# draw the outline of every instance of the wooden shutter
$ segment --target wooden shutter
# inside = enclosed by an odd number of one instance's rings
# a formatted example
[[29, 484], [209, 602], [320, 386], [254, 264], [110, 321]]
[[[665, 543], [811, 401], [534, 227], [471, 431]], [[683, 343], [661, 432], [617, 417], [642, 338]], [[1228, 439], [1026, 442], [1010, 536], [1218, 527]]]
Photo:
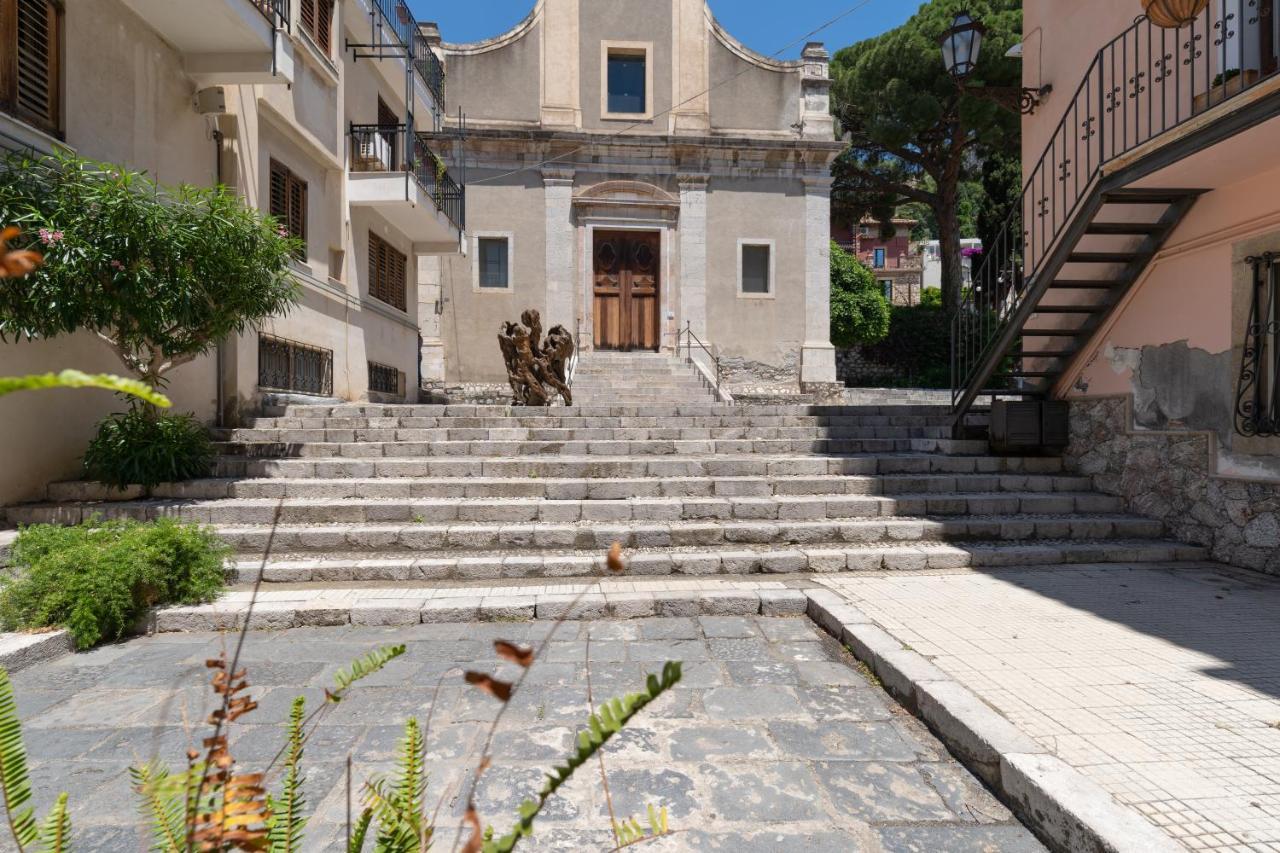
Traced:
[[307, 183], [294, 174], [280, 162], [272, 160], [270, 166], [269, 212], [290, 235], [303, 241], [304, 245], [298, 254], [299, 260], [305, 260], [307, 256], [305, 244], [307, 239], [307, 204], [308, 190]]
[[369, 290], [370, 296], [402, 310], [406, 310], [406, 287], [407, 257], [393, 248], [390, 244], [371, 232], [369, 236]]
[[0, 0], [0, 106], [17, 117], [51, 133], [58, 134], [61, 129], [61, 58], [60, 5], [52, 0]]
[[331, 27], [333, 11], [333, 0], [301, 0], [300, 7], [300, 21], [303, 29], [323, 52], [329, 54], [331, 47]]

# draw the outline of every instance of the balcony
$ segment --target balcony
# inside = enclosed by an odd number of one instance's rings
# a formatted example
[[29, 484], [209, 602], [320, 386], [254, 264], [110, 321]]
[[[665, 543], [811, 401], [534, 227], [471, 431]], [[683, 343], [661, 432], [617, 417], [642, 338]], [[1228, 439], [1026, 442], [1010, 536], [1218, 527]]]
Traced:
[[291, 40], [280, 33], [289, 23], [289, 0], [203, 0], [193, 3], [180, 3], [173, 0], [122, 0], [125, 4], [164, 39], [182, 54], [185, 69], [198, 86], [252, 84], [289, 84], [293, 82], [294, 60]]
[[371, 207], [415, 243], [432, 244], [430, 254], [446, 248], [456, 251], [461, 232], [465, 227], [465, 192], [446, 171], [443, 161], [430, 150], [427, 135], [416, 133], [404, 124], [392, 125], [352, 125], [350, 132], [350, 162], [348, 180], [348, 198], [352, 207]]
[[[398, 60], [413, 70], [413, 86], [418, 100], [427, 111], [444, 111], [444, 68], [431, 49], [405, 0], [356, 0], [354, 7], [355, 13], [344, 16], [348, 31], [348, 45], [357, 59]], [[390, 86], [403, 86], [407, 68], [396, 63], [376, 62], [379, 72]]]

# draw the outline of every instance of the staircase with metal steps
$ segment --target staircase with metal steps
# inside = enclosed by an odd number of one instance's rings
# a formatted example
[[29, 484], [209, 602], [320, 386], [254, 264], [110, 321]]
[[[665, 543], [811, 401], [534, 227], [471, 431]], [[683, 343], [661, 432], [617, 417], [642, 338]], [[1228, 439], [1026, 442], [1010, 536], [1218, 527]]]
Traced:
[[1096, 493], [1089, 478], [1066, 473], [1057, 457], [992, 457], [983, 442], [952, 440], [946, 406], [849, 407], [680, 405], [628, 405], [537, 410], [468, 406], [296, 406], [225, 435], [217, 478], [159, 487], [149, 499], [135, 493], [113, 494], [98, 484], [62, 483], [49, 486], [48, 502], [8, 508], [10, 523], [74, 523], [90, 517], [174, 517], [212, 525], [235, 552], [230, 579], [240, 586], [262, 578], [268, 588], [305, 590], [307, 595], [392, 583], [420, 590], [436, 584], [486, 581], [495, 584], [603, 576], [605, 551], [616, 541], [624, 545], [633, 575], [684, 576], [977, 569], [1002, 566], [1202, 559], [1203, 550], [1167, 540], [1159, 523], [1123, 512], [1119, 499]]

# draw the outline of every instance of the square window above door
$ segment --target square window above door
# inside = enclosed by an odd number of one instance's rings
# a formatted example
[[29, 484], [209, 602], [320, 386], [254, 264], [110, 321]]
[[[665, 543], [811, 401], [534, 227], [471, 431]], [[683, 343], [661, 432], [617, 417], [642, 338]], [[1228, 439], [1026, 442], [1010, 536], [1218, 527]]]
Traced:
[[606, 43], [604, 49], [604, 99], [603, 109], [606, 117], [647, 117], [650, 112], [649, 98], [651, 85], [651, 70], [649, 66], [649, 49], [647, 45], [620, 45]]

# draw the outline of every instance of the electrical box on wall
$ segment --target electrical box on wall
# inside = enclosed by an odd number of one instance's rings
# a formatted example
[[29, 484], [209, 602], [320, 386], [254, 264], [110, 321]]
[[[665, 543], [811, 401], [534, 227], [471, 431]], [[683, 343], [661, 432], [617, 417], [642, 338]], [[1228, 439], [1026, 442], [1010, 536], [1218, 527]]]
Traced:
[[995, 452], [1058, 452], [1069, 443], [1068, 404], [1062, 401], [998, 401], [992, 404], [990, 427], [990, 443]]
[[197, 112], [202, 115], [219, 115], [227, 113], [225, 88], [219, 86], [202, 89], [196, 92], [194, 105]]

